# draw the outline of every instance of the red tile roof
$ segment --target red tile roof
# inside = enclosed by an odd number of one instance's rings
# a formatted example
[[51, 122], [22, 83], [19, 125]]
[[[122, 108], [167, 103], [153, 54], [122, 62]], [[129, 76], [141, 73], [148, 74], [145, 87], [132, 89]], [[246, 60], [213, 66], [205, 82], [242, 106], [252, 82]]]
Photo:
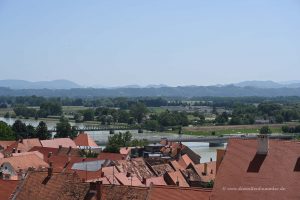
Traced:
[[124, 160], [125, 156], [119, 153], [114, 153], [102, 152], [98, 155], [98, 159], [102, 160], [106, 160], [105, 159], [116, 161], [114, 160]]
[[15, 171], [24, 170], [28, 170], [28, 168], [36, 168], [34, 169], [44, 168], [48, 167], [48, 164], [42, 159], [36, 155], [34, 154], [30, 154], [28, 155], [23, 155], [21, 156], [4, 158], [0, 159], [0, 165], [4, 163], [10, 163], [14, 169]]
[[88, 134], [84, 133], [80, 133], [74, 140], [75, 144], [78, 146], [85, 146], [94, 147], [98, 147], [98, 146], [95, 142]]
[[148, 195], [148, 188], [146, 187], [137, 187], [118, 185], [102, 185], [101, 188], [101, 200], [146, 200]]
[[28, 151], [38, 151], [44, 155], [44, 159], [47, 160], [49, 153], [52, 155], [63, 155], [68, 156], [66, 155], [75, 156], [80, 156], [80, 150], [76, 148], [77, 149], [71, 148], [71, 150], [68, 146], [68, 148], [64, 147], [60, 148], [42, 147], [34, 147]]
[[0, 179], [0, 199], [2, 200], [6, 200], [10, 199], [10, 198], [16, 189], [19, 183], [19, 181], [5, 180]]
[[177, 180], [179, 182], [179, 186], [182, 187], [189, 187], [189, 184], [188, 184], [180, 171], [176, 171], [174, 172], [169, 172], [165, 174], [170, 177], [172, 181], [171, 185], [172, 183], [172, 185], [176, 185]]
[[155, 165], [151, 166], [152, 170], [154, 171], [157, 176], [161, 176], [165, 174], [167, 172], [172, 172], [174, 171], [172, 167], [168, 164], [158, 164], [160, 165]]
[[116, 166], [118, 170], [118, 171], [126, 173], [128, 172], [137, 176], [137, 178], [141, 181], [145, 178], [149, 178], [155, 176], [155, 175], [149, 168], [146, 164], [143, 158], [133, 158], [135, 159], [127, 160], [121, 160], [115, 161]]
[[40, 140], [35, 138], [31, 139], [24, 139], [19, 141], [15, 141], [14, 143], [9, 146], [8, 146], [6, 150], [4, 150], [3, 154], [7, 156], [10, 156], [12, 153], [14, 148], [16, 152], [20, 151], [22, 154], [22, 152], [26, 152], [28, 151], [35, 146], [41, 146]]
[[[202, 182], [208, 182], [213, 181], [215, 180], [216, 172], [216, 163], [214, 160], [213, 162], [201, 163], [202, 164], [193, 165], [194, 168], [197, 173], [200, 177]], [[205, 164], [206, 166], [206, 174], [204, 173], [205, 171]]]
[[47, 172], [32, 172], [27, 175], [24, 182], [18, 191], [15, 196], [17, 200], [33, 200], [37, 199], [50, 200], [54, 199], [61, 200], [69, 200], [74, 199], [79, 200], [83, 200], [88, 192], [89, 188], [89, 184], [85, 183], [82, 183], [76, 174], [58, 173], [54, 173], [49, 178]]
[[44, 155], [38, 151], [31, 151], [29, 152], [17, 153], [13, 153], [12, 155], [13, 157], [24, 156], [34, 154], [43, 160], [44, 160]]
[[149, 188], [150, 187], [143, 187], [116, 185], [101, 185], [101, 200], [209, 200], [209, 195], [211, 194], [211, 190], [207, 189], [191, 188], [184, 188], [173, 186], [159, 186], [153, 185]]
[[7, 149], [6, 148], [16, 142], [14, 141], [0, 141], [0, 150], [2, 146], [3, 149]]
[[71, 146], [73, 148], [77, 148], [77, 146], [74, 141], [69, 138], [53, 138], [55, 139], [45, 140], [41, 140], [41, 143], [43, 147], [59, 148], [60, 145], [67, 148]]
[[185, 188], [173, 186], [159, 186], [153, 185], [150, 190], [147, 200], [209, 200], [209, 197], [211, 193], [211, 190], [207, 189], [193, 188]]
[[178, 161], [174, 160], [172, 161], [170, 161], [170, 165], [172, 166], [175, 171], [183, 170], [187, 167], [185, 165], [181, 165]]
[[146, 179], [146, 185], [148, 188], [151, 184], [156, 185], [167, 185], [163, 177], [161, 176], [157, 177], [154, 177]]
[[121, 185], [134, 186], [144, 186], [140, 180], [134, 175], [127, 176], [127, 174], [125, 173], [117, 173], [116, 175], [115, 173], [115, 178], [119, 181]]
[[[224, 158], [218, 170], [211, 198], [212, 200], [243, 199], [247, 200], [254, 199], [263, 199], [267, 200], [276, 199], [300, 199], [300, 192], [299, 188], [300, 182], [300, 173], [294, 170], [295, 166], [300, 154], [300, 142], [290, 141], [286, 141], [270, 140], [268, 154], [262, 159], [256, 154], [258, 145], [257, 140], [231, 139], [229, 142]], [[257, 167], [259, 165], [257, 172], [248, 169]]]
[[102, 172], [104, 176], [112, 175], [116, 173], [120, 173], [119, 172], [115, 166], [111, 166], [107, 167], [103, 167], [102, 169]]

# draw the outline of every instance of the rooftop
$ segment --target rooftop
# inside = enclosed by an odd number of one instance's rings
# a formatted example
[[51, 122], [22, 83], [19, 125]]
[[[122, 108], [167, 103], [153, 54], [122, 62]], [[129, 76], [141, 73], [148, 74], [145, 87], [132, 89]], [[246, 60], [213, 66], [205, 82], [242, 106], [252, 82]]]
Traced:
[[59, 146], [65, 147], [68, 148], [68, 147], [77, 148], [77, 146], [74, 141], [69, 138], [53, 138], [55, 139], [45, 140], [41, 140], [41, 143], [43, 147], [46, 147], [59, 148]]
[[80, 133], [74, 140], [75, 144], [78, 146], [85, 146], [94, 147], [98, 147], [98, 146], [95, 142], [88, 134], [84, 133]]
[[89, 189], [89, 184], [82, 183], [79, 178], [76, 174], [58, 173], [54, 173], [49, 177], [47, 172], [39, 172], [30, 172], [26, 177], [22, 185], [18, 190], [15, 196], [17, 200], [41, 199], [46, 200], [58, 199], [69, 200], [73, 199], [80, 200], [84, 200], [85, 197]]
[[[267, 155], [259, 156], [257, 152], [258, 143], [256, 139], [230, 139], [227, 148], [224, 158], [218, 170], [211, 198], [213, 200], [223, 199], [221, 200], [248, 199], [300, 199], [299, 184], [300, 186], [300, 175], [299, 171], [295, 171], [295, 167], [300, 155], [300, 142], [292, 141], [269, 140], [269, 147]], [[243, 191], [235, 190], [224, 190], [224, 188], [240, 188], [244, 189]], [[253, 191], [251, 188], [257, 189]], [[262, 188], [261, 190], [256, 188]]]
[[2, 200], [6, 200], [10, 199], [10, 198], [16, 189], [19, 183], [19, 181], [11, 180], [4, 180], [0, 179], [0, 199]]
[[4, 158], [0, 159], [0, 165], [4, 164], [5, 163], [10, 163], [14, 169], [15, 170], [17, 171], [22, 170], [26, 170], [29, 168], [36, 168], [34, 169], [44, 168], [48, 167], [48, 164], [42, 159], [36, 155], [34, 154], [30, 154], [28, 155], [23, 155], [21, 156]]

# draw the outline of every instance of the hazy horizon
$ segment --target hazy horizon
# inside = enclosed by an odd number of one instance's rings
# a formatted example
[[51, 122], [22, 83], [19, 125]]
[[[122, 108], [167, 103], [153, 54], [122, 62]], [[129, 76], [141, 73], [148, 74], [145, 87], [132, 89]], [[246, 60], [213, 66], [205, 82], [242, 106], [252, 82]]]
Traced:
[[80, 1], [45, 1], [30, 0], [17, 2], [11, 1], [0, 1], [0, 23], [1, 27], [0, 36], [0, 79], [15, 79], [33, 81], [45, 81], [61, 79], [66, 79], [77, 83], [83, 86], [102, 86], [109, 87], [131, 85], [142, 85], [140, 86], [163, 84], [171, 86], [186, 85], [210, 85], [235, 83], [243, 81], [260, 80], [270, 80], [278, 82], [294, 80], [299, 80], [298, 76], [300, 72], [300, 2], [295, 0], [281, 1], [198, 1], [194, 0], [184, 1]]

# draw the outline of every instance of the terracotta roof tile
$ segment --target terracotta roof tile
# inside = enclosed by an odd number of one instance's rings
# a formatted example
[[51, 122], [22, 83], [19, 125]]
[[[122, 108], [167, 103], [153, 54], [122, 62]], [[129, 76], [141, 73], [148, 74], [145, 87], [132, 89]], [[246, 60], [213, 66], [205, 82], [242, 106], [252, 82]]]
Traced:
[[73, 148], [77, 148], [77, 146], [74, 141], [69, 138], [53, 138], [55, 139], [45, 140], [41, 140], [41, 143], [43, 147], [59, 148], [60, 145], [67, 148], [71, 146]]
[[0, 199], [2, 200], [6, 200], [10, 199], [10, 198], [16, 189], [19, 183], [19, 181], [11, 180], [4, 180], [0, 179]]
[[17, 153], [13, 153], [12, 156], [15, 157], [20, 156], [24, 156], [34, 154], [43, 160], [44, 160], [44, 155], [38, 151], [33, 151], [29, 152]]
[[170, 177], [172, 181], [172, 185], [176, 185], [177, 180], [179, 182], [179, 186], [182, 187], [189, 187], [189, 184], [188, 184], [180, 171], [176, 171], [174, 172], [169, 172], [164, 175], [166, 175]]
[[[260, 169], [256, 172], [247, 171], [255, 159], [257, 151], [258, 143], [256, 139], [230, 139], [225, 155], [218, 170], [211, 198], [212, 200], [243, 199], [247, 200], [254, 199], [300, 199], [300, 193], [299, 189], [300, 181], [300, 173], [293, 171], [300, 154], [300, 142], [289, 141], [269, 140], [269, 146], [268, 153], [262, 163], [260, 163]], [[269, 190], [259, 190], [256, 188], [266, 188]], [[238, 188], [234, 191], [229, 188]], [[238, 190], [240, 188], [245, 189], [242, 191]], [[257, 189], [254, 192], [251, 188]], [[274, 191], [272, 188], [279, 189]]]
[[151, 184], [156, 185], [167, 185], [163, 177], [161, 176], [157, 177], [154, 177], [146, 179], [146, 185], [148, 188]]
[[[200, 177], [202, 182], [208, 182], [213, 181], [215, 180], [216, 172], [216, 162], [214, 161], [211, 162], [203, 163], [195, 165], [193, 165], [195, 170]], [[205, 171], [205, 164], [206, 166], [206, 174]]]
[[68, 146], [68, 148], [64, 147], [60, 148], [42, 147], [34, 147], [28, 151], [38, 151], [44, 155], [44, 159], [47, 159], [49, 155], [49, 154], [54, 155], [61, 155], [68, 156], [66, 155], [75, 156], [80, 156], [80, 150], [76, 148], [77, 149], [71, 148], [71, 150]]
[[135, 159], [127, 160], [121, 160], [115, 161], [116, 166], [118, 170], [118, 171], [126, 173], [128, 172], [137, 176], [138, 179], [142, 181], [145, 178], [149, 178], [155, 176], [154, 174], [149, 168], [146, 164], [143, 158], [133, 158]]
[[150, 192], [149, 196], [147, 200], [196, 200], [209, 200], [209, 197], [211, 193], [211, 190], [207, 189], [193, 188], [186, 188], [171, 186], [159, 186], [153, 185], [150, 190]]
[[104, 159], [115, 160], [113, 161], [118, 160], [124, 160], [125, 156], [119, 153], [115, 153], [101, 152], [100, 154], [99, 152], [98, 159], [102, 159], [102, 160]]
[[94, 147], [98, 147], [98, 146], [95, 142], [88, 134], [84, 133], [80, 133], [74, 140], [75, 144], [78, 146], [85, 146]]
[[39, 200], [37, 199], [50, 200], [54, 199], [61, 200], [69, 200], [73, 199], [82, 200], [84, 199], [89, 189], [89, 184], [84, 183], [80, 182], [80, 180], [76, 174], [57, 173], [53, 173], [51, 177], [48, 177], [48, 172], [30, 172], [27, 176], [23, 183], [18, 192], [15, 196], [17, 200]]
[[114, 166], [107, 166], [109, 167], [104, 167], [102, 168], [102, 172], [104, 176], [113, 175], [114, 173], [118, 173], [118, 169]]
[[3, 154], [7, 156], [10, 156], [12, 153], [14, 148], [16, 152], [20, 151], [22, 154], [22, 152], [26, 152], [28, 151], [35, 146], [41, 146], [40, 140], [35, 138], [32, 139], [25, 139], [18, 141], [15, 142], [9, 146], [8, 146], [6, 150], [4, 150]]
[[0, 141], [0, 150], [1, 148], [5, 149], [9, 146], [13, 144], [14, 143], [16, 142], [14, 141]]
[[115, 175], [116, 179], [119, 181], [121, 185], [136, 186], [144, 186], [140, 180], [135, 176], [133, 175], [127, 176], [127, 174], [125, 173], [118, 173], [116, 174]]
[[186, 167], [184, 164], [183, 166], [179, 164], [179, 162], [175, 160], [171, 161], [170, 162], [171, 167], [172, 166], [175, 171], [177, 171], [182, 170], [186, 168]]
[[21, 156], [4, 158], [0, 159], [0, 165], [2, 165], [4, 163], [10, 163], [14, 169], [15, 170], [17, 171], [22, 170], [28, 170], [28, 168], [36, 168], [34, 169], [44, 168], [48, 167], [48, 164], [43, 160], [41, 158], [34, 154], [30, 154], [28, 155], [23, 155]]
[[159, 165], [155, 165], [151, 166], [151, 167], [157, 176], [161, 176], [167, 172], [172, 172], [174, 171], [172, 167], [168, 164], [161, 164]]
[[101, 200], [146, 200], [148, 193], [148, 188], [146, 187], [138, 187], [115, 185], [102, 185], [101, 190]]

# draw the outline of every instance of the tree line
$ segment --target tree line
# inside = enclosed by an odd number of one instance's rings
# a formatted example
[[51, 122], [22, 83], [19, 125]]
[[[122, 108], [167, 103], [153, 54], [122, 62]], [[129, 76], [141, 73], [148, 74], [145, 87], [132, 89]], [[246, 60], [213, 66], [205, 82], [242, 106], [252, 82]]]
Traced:
[[[41, 140], [44, 140], [52, 138], [52, 135], [50, 131], [49, 131], [46, 123], [42, 121], [40, 121], [37, 127], [35, 127], [29, 124], [27, 125], [20, 120], [16, 120], [11, 126], [6, 123], [2, 121], [0, 121], [0, 140], [17, 140], [21, 139], [38, 138]], [[71, 126], [67, 118], [63, 117], [61, 117], [59, 121], [56, 125], [56, 134], [53, 136], [56, 138], [64, 138], [68, 137], [73, 139], [77, 136], [78, 132], [75, 126]]]

